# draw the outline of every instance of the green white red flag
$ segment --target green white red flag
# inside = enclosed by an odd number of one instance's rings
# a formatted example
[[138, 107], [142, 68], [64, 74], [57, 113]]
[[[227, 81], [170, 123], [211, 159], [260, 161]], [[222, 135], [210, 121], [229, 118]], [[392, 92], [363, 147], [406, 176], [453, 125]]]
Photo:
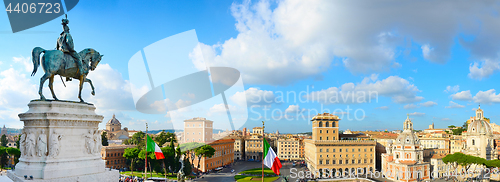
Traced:
[[264, 138], [264, 165], [265, 165], [272, 170], [275, 174], [279, 175], [280, 173], [280, 169], [282, 166], [280, 161], [276, 154], [267, 141]]
[[148, 134], [147, 136], [147, 140], [146, 151], [149, 152], [154, 152], [157, 160], [162, 159], [164, 159], [165, 158], [160, 148], [149, 136]]

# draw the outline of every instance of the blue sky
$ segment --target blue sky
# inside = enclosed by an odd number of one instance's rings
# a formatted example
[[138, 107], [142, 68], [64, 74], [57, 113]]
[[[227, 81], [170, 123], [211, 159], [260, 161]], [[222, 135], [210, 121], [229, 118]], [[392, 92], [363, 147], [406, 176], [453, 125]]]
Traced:
[[[248, 116], [243, 126], [251, 128], [260, 125], [262, 120], [266, 120], [267, 130], [285, 132], [310, 132], [309, 115], [324, 108], [341, 116], [341, 129], [361, 130], [400, 129], [408, 112], [415, 123], [415, 129], [423, 129], [434, 122], [437, 128], [461, 124], [474, 114], [473, 110], [480, 102], [486, 116], [494, 123], [500, 116], [497, 112], [500, 96], [497, 92], [500, 66], [499, 56], [500, 40], [499, 4], [442, 1], [400, 2], [370, 2], [369, 6], [362, 6], [354, 1], [281, 1], [150, 1], [82, 1], [68, 13], [69, 24], [77, 51], [91, 46], [105, 56], [97, 70], [88, 76], [96, 82], [97, 92], [95, 97], [90, 96], [88, 87], [83, 91], [85, 100], [94, 103], [98, 108], [97, 112], [105, 117], [103, 124], [115, 113], [124, 126], [134, 129], [144, 130], [144, 122], [148, 122], [153, 129], [181, 128], [175, 124], [178, 120], [202, 116], [215, 121], [228, 119], [217, 109], [218, 101], [212, 101], [175, 113], [148, 115], [135, 111], [130, 85], [128, 62], [132, 56], [145, 47], [165, 38], [195, 29], [203, 59], [207, 66], [225, 66], [239, 69], [244, 88], [227, 93], [230, 111], [234, 107], [234, 118]], [[42, 72], [31, 78], [31, 49], [37, 46], [52, 50], [61, 31], [60, 17], [44, 24], [15, 34], [11, 32], [7, 13], [0, 13], [0, 124], [18, 128], [23, 127], [16, 114], [26, 111], [29, 100], [37, 99], [38, 82]], [[335, 94], [351, 98], [352, 90], [357, 94], [372, 92], [378, 93], [378, 98], [357, 103], [347, 102], [325, 102], [313, 99], [314, 94], [323, 94], [330, 99]], [[66, 89], [56, 80], [57, 95], [62, 99], [76, 100], [76, 82], [70, 82]], [[308, 91], [308, 96], [290, 98], [282, 102], [265, 102], [253, 103], [251, 98], [279, 99], [280, 93]], [[263, 117], [264, 109], [268, 109], [268, 118]], [[241, 98], [246, 98], [249, 103], [241, 103]]]

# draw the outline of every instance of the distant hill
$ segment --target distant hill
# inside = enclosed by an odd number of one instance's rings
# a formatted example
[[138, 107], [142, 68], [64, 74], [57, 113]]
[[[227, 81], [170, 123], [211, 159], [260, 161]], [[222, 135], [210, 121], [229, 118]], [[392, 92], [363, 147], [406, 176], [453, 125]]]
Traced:
[[[163, 130], [148, 130], [148, 132], [146, 133], [151, 134], [156, 134], [162, 131], [174, 133], [177, 132], [182, 132], [183, 130], [166, 129], [165, 129]], [[224, 130], [218, 129], [214, 129], [213, 132], [215, 134], [219, 133], [219, 131], [222, 132], [226, 131]]]
[[7, 134], [21, 134], [22, 130], [23, 129], [11, 128], [6, 128], [7, 130]]
[[297, 133], [300, 134], [312, 135], [312, 132], [305, 132], [301, 133]]

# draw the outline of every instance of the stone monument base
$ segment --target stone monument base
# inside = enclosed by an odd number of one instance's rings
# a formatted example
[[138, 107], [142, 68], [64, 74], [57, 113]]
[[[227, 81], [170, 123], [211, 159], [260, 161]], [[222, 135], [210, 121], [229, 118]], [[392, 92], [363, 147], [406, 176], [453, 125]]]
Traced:
[[102, 122], [103, 116], [95, 114], [95, 106], [91, 104], [66, 101], [48, 101], [33, 100], [28, 105], [29, 109], [27, 112], [19, 114], [20, 120], [24, 122], [24, 126], [20, 140], [20, 147], [21, 155], [14, 171], [9, 171], [8, 177], [15, 181], [25, 181], [24, 176], [33, 176], [33, 180], [28, 181], [87, 181], [91, 182], [96, 181], [119, 181], [119, 172], [115, 170], [110, 170], [105, 168], [105, 161], [102, 160], [101, 155], [102, 144], [101, 135], [98, 129], [98, 124]]
[[115, 182], [119, 180], [120, 175], [118, 170], [108, 170], [108, 169], [104, 172], [95, 174], [91, 174], [79, 176], [66, 177], [62, 178], [48, 179], [35, 179], [31, 180], [29, 179], [25, 180], [23, 176], [16, 176], [15, 172], [10, 170], [7, 171], [7, 175], [12, 181], [17, 182], [28, 182], [26, 181], [33, 182], [73, 182], [71, 181], [78, 182], [98, 182], [96, 181], [103, 182]]

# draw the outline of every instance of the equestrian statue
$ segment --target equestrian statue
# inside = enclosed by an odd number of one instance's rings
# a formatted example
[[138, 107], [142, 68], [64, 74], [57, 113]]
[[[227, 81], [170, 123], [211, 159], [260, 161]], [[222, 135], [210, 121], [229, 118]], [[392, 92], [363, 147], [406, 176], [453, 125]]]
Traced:
[[34, 67], [31, 77], [35, 75], [40, 64], [40, 57], [41, 53], [44, 53], [41, 59], [41, 64], [45, 74], [41, 77], [39, 89], [40, 100], [46, 100], [42, 92], [43, 85], [46, 80], [49, 79], [49, 87], [54, 100], [58, 100], [54, 92], [53, 87], [54, 76], [58, 74], [65, 85], [61, 77], [66, 77], [66, 81], [71, 81], [72, 78], [80, 80], [78, 97], [81, 103], [85, 101], [80, 97], [84, 82], [88, 82], [92, 89], [91, 95], [95, 95], [95, 90], [91, 80], [86, 78], [89, 70], [93, 72], [101, 60], [103, 55], [91, 48], [85, 49], [77, 53], [74, 49], [73, 39], [69, 31], [69, 26], [68, 28], [69, 21], [66, 16], [62, 21], [63, 31], [57, 40], [56, 50], [46, 50], [40, 47], [35, 47], [32, 51], [32, 59]]

